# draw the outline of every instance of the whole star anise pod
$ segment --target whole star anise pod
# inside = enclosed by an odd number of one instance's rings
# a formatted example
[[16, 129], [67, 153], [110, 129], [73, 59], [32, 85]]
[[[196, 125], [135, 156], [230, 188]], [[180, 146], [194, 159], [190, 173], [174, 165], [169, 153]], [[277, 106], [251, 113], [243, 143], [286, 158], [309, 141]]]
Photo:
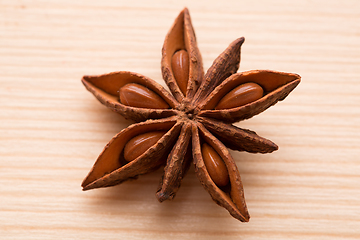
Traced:
[[232, 216], [241, 221], [249, 221], [249, 216], [244, 197], [242, 182], [236, 165], [227, 148], [254, 153], [268, 153], [278, 149], [277, 145], [252, 131], [235, 127], [232, 123], [250, 118], [285, 98], [300, 83], [300, 75], [264, 70], [257, 70], [237, 73], [240, 60], [240, 49], [245, 38], [237, 39], [216, 59], [204, 76], [202, 62], [188, 10], [184, 9], [178, 16], [166, 37], [162, 51], [162, 75], [172, 94], [154, 81], [140, 74], [122, 71], [98, 76], [84, 76], [82, 81], [86, 88], [103, 104], [126, 118], [137, 122], [118, 133], [106, 146], [82, 184], [83, 190], [112, 186], [155, 170], [165, 165], [156, 196], [160, 202], [174, 197], [192, 161], [193, 161], [198, 179], [217, 204], [227, 209]]

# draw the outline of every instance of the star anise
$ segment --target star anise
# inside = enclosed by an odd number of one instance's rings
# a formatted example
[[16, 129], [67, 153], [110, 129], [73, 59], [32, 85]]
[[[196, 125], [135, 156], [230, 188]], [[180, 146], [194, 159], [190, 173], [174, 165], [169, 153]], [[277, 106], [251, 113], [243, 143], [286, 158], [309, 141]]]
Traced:
[[197, 45], [195, 35], [188, 10], [184, 9], [178, 16], [166, 37], [162, 51], [162, 75], [172, 95], [156, 82], [140, 74], [122, 71], [98, 76], [84, 76], [82, 81], [86, 88], [103, 104], [126, 118], [137, 122], [118, 133], [106, 146], [82, 184], [83, 190], [113, 186], [166, 165], [156, 195], [160, 202], [174, 197], [192, 161], [193, 161], [198, 179], [217, 204], [227, 209], [232, 216], [241, 221], [249, 221], [249, 216], [245, 201], [242, 183], [237, 167], [227, 148], [254, 153], [268, 153], [278, 149], [277, 145], [252, 131], [235, 127], [232, 123], [250, 118], [285, 98], [300, 83], [300, 76], [295, 74], [263, 70], [258, 70], [236, 73], [239, 67], [241, 46], [245, 38], [237, 39], [216, 59], [204, 76], [202, 61]]

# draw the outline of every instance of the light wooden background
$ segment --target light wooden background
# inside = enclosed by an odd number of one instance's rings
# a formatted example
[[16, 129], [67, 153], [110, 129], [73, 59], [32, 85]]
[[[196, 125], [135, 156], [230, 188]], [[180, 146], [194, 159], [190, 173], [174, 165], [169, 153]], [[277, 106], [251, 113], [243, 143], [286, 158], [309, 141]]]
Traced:
[[[360, 239], [360, 5], [358, 0], [289, 1], [285, 0], [213, 1], [146, 1], [92, 0], [72, 1], [0, 0], [0, 239]], [[240, 223], [215, 204], [199, 183], [192, 168], [175, 199], [161, 204], [155, 199], [155, 191], [162, 172], [158, 171], [112, 188], [81, 192], [80, 184], [107, 142], [117, 133], [131, 123], [101, 105], [80, 83], [82, 75], [124, 70], [139, 72], [162, 83], [160, 68], [161, 48], [165, 36], [176, 16], [185, 6], [189, 7], [206, 70], [218, 55], [237, 37], [245, 36], [246, 40], [242, 50], [241, 70], [268, 69], [299, 73], [302, 77], [302, 82], [287, 99], [252, 119], [238, 124], [272, 140], [281, 147], [276, 153], [264, 155], [232, 152], [242, 177], [251, 218], [249, 223]]]

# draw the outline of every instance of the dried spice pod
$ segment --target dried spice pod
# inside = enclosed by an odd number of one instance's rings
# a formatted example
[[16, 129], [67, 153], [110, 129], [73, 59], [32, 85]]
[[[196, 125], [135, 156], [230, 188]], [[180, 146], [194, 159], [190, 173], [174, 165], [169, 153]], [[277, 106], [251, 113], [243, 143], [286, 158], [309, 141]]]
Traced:
[[208, 130], [230, 149], [240, 151], [245, 151], [251, 153], [270, 153], [278, 149], [278, 147], [276, 144], [269, 140], [259, 136], [254, 132], [246, 129], [242, 129], [238, 127], [218, 121], [213, 119], [198, 117], [198, 121], [204, 125]]
[[201, 56], [197, 46], [195, 35], [188, 10], [184, 9], [176, 19], [165, 39], [162, 51], [162, 75], [172, 94], [168, 92], [156, 82], [139, 74], [128, 72], [117, 72], [96, 76], [84, 76], [82, 81], [86, 88], [103, 104], [126, 118], [139, 122], [123, 130], [110, 141], [98, 158], [90, 172], [83, 182], [83, 190], [112, 186], [154, 170], [165, 164], [164, 172], [155, 195], [160, 202], [174, 198], [191, 163], [195, 166], [196, 176], [215, 202], [229, 211], [232, 216], [243, 222], [249, 221], [249, 214], [246, 206], [241, 178], [236, 165], [227, 148], [254, 153], [269, 153], [278, 149], [277, 144], [259, 136], [255, 132], [232, 125], [231, 123], [253, 117], [284, 98], [300, 83], [300, 76], [296, 74], [262, 70], [258, 70], [236, 73], [240, 63], [240, 50], [245, 38], [240, 38], [232, 42], [214, 62], [205, 75], [203, 70]]
[[[200, 112], [198, 116], [213, 118], [221, 120], [225, 122], [235, 122], [250, 118], [264, 111], [269, 107], [282, 100], [300, 83], [300, 76], [296, 74], [262, 70], [254, 70], [231, 75], [208, 96], [206, 100], [199, 104], [198, 108]], [[245, 83], [248, 83], [253, 82], [261, 86], [264, 90], [265, 95], [261, 98], [244, 106], [229, 109], [213, 110], [222, 98], [231, 91], [238, 86]]]
[[[193, 155], [195, 167], [195, 171], [198, 178], [203, 186], [209, 193], [213, 200], [219, 205], [227, 209], [232, 216], [241, 221], [248, 222], [250, 217], [246, 206], [243, 188], [239, 172], [235, 163], [226, 147], [211, 134], [205, 127], [198, 123], [197, 126], [193, 124], [192, 133]], [[229, 175], [230, 183], [226, 190], [224, 190], [218, 187], [211, 178], [204, 162], [201, 151], [201, 141], [204, 141], [213, 147], [221, 157], [225, 164]]]
[[[193, 29], [188, 9], [184, 9], [176, 19], [165, 39], [162, 51], [162, 71], [163, 77], [174, 97], [181, 103], [185, 97], [191, 100], [203, 79], [203, 72], [202, 59], [199, 50], [197, 46], [195, 33]], [[182, 92], [178, 83], [174, 75], [174, 73], [171, 62], [175, 53], [181, 50], [186, 51], [189, 61], [189, 67], [188, 71], [189, 73], [186, 93]]]
[[[89, 174], [84, 180], [82, 184], [85, 190], [102, 187], [106, 187], [116, 185], [127, 180], [149, 172], [153, 171], [165, 163], [167, 154], [168, 154], [180, 131], [182, 123], [181, 122], [177, 123], [176, 119], [173, 116], [172, 118], [157, 120], [153, 120], [141, 123], [135, 124], [125, 129], [119, 133], [109, 142], [100, 155]], [[167, 131], [158, 142], [133, 161], [129, 162], [124, 159], [124, 147], [129, 141], [140, 134], [154, 131]]]
[[[173, 109], [178, 106], [178, 102], [159, 84], [147, 77], [136, 73], [122, 71], [96, 76], [84, 76], [82, 79], [84, 86], [103, 104], [112, 110], [121, 114], [127, 119], [133, 120], [137, 122], [143, 121], [147, 119], [152, 119], [168, 117], [176, 114]], [[140, 108], [125, 105], [119, 101], [119, 92], [121, 88], [128, 84], [132, 84], [134, 83], [143, 86], [153, 92], [172, 108], [168, 109]]]
[[156, 195], [159, 201], [161, 202], [165, 200], [172, 199], [175, 197], [177, 191], [180, 187], [181, 181], [184, 176], [189, 168], [191, 159], [189, 155], [192, 152], [188, 151], [189, 149], [189, 145], [191, 138], [191, 123], [184, 123], [179, 137], [171, 152], [168, 157], [166, 166], [164, 170], [164, 174], [158, 188]]
[[208, 70], [200, 87], [196, 94], [192, 100], [193, 105], [196, 105], [202, 101], [207, 96], [223, 81], [228, 77], [237, 72], [240, 64], [240, 59], [241, 47], [245, 40], [245, 38], [241, 37], [232, 42], [214, 61], [212, 65]]

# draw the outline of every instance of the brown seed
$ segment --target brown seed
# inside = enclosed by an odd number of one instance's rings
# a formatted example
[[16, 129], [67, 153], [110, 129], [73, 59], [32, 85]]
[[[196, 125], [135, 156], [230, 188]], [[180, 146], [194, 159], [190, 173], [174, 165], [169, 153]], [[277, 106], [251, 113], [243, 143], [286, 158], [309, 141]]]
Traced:
[[222, 159], [215, 150], [211, 146], [206, 143], [205, 142], [202, 146], [202, 154], [205, 165], [211, 178], [216, 185], [220, 187], [225, 186], [229, 183], [229, 177], [227, 169], [225, 164]]
[[125, 85], [119, 90], [120, 102], [125, 105], [133, 107], [144, 108], [161, 109], [165, 109], [169, 108], [169, 105], [157, 94], [151, 90], [139, 84], [134, 83], [130, 83]]
[[189, 56], [186, 50], [179, 50], [173, 54], [171, 62], [172, 70], [176, 81], [180, 89], [185, 96], [186, 94], [188, 81], [189, 75]]
[[216, 110], [233, 108], [242, 106], [255, 101], [259, 99], [263, 96], [263, 90], [261, 86], [255, 83], [245, 83], [240, 85], [232, 90], [223, 97], [219, 102], [215, 108]]
[[130, 140], [125, 146], [124, 149], [124, 156], [125, 160], [129, 162], [135, 159], [141, 155], [158, 141], [166, 132], [164, 131], [155, 131], [153, 132], [149, 132], [142, 134], [138, 135]]

